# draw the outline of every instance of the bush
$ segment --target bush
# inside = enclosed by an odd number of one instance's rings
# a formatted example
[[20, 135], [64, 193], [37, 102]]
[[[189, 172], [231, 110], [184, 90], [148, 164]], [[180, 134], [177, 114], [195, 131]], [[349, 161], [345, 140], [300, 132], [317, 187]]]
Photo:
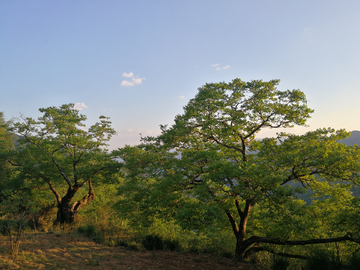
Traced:
[[7, 230], [8, 226], [7, 221], [3, 219], [1, 219], [0, 222], [0, 234], [5, 235], [3, 236], [7, 236], [8, 234], [8, 228]]
[[358, 253], [354, 253], [350, 259], [348, 267], [349, 270], [358, 270], [360, 265], [360, 254]]
[[160, 237], [161, 236], [155, 235], [148, 235], [144, 237], [141, 242], [145, 249], [150, 250], [169, 250], [171, 251], [180, 250], [180, 245], [178, 241], [174, 240], [165, 240]]
[[78, 227], [77, 232], [84, 235], [88, 237], [92, 237], [92, 236], [96, 231], [96, 227], [94, 225], [90, 224], [91, 225], [83, 226]]
[[0, 219], [0, 233], [1, 235], [8, 236], [9, 235], [8, 230], [9, 229], [8, 226], [9, 225], [8, 222], [10, 222], [10, 229], [13, 230], [18, 231], [20, 224], [22, 228], [22, 231], [26, 231], [24, 230], [28, 229], [27, 224], [24, 224], [24, 222], [20, 220], [12, 220], [14, 219], [7, 221], [9, 220], [4, 219]]
[[164, 244], [162, 238], [156, 235], [148, 235], [144, 237], [141, 242], [144, 247], [148, 250], [163, 250], [164, 248]]
[[290, 264], [289, 260], [287, 258], [276, 256], [274, 256], [272, 261], [271, 268], [269, 269], [276, 270], [286, 270]]
[[83, 226], [78, 227], [77, 232], [86, 236], [92, 239], [94, 242], [99, 244], [104, 243], [104, 236], [102, 232], [98, 231], [94, 225], [90, 224], [89, 225]]
[[307, 261], [307, 266], [308, 270], [339, 270], [344, 268], [342, 263], [339, 258], [332, 253], [329, 252], [325, 250], [318, 250], [311, 255]]

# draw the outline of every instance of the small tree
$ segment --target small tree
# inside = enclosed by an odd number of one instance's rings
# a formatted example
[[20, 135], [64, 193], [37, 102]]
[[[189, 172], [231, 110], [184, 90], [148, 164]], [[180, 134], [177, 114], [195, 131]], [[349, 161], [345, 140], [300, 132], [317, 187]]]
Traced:
[[[128, 170], [128, 175], [123, 188], [124, 194], [138, 202], [135, 206], [145, 215], [151, 211], [158, 214], [166, 212], [174, 217], [184, 218], [182, 207], [192, 205], [196, 213], [202, 213], [203, 222], [219, 219], [218, 213], [223, 213], [230, 224], [236, 240], [236, 255], [243, 258], [260, 251], [268, 251], [284, 256], [299, 258], [306, 256], [276, 250], [277, 246], [289, 247], [343, 241], [356, 241], [345, 231], [322, 232], [317, 238], [307, 232], [315, 223], [306, 224], [308, 209], [297, 197], [302, 190], [325, 190], [325, 185], [329, 190], [344, 187], [339, 183], [358, 184], [360, 151], [357, 146], [349, 147], [337, 142], [350, 135], [343, 130], [321, 129], [300, 136], [283, 133], [274, 138], [256, 140], [258, 134], [262, 129], [290, 128], [296, 125], [304, 126], [313, 111], [308, 107], [304, 93], [299, 90], [280, 91], [276, 87], [280, 80], [243, 82], [238, 78], [229, 83], [219, 83], [207, 84], [199, 89], [198, 93], [184, 108], [184, 114], [176, 116], [174, 126], [161, 126], [162, 134], [157, 137], [145, 137], [141, 146], [120, 148], [117, 154], [123, 159]], [[124, 197], [124, 205], [131, 207]], [[300, 222], [299, 214], [305, 222]], [[288, 224], [288, 230], [282, 230]]]
[[9, 252], [15, 256], [18, 254], [19, 248], [21, 241], [22, 234], [30, 218], [31, 214], [37, 212], [37, 204], [31, 200], [27, 193], [10, 194], [13, 192], [8, 192], [3, 189], [2, 193], [6, 199], [1, 202], [0, 207], [0, 215], [6, 223], [3, 225], [2, 232], [4, 228], [6, 233], [9, 237], [11, 248]]
[[[74, 108], [74, 104], [66, 104], [59, 107], [51, 107], [38, 109], [43, 115], [36, 120], [32, 118], [23, 118], [23, 122], [16, 123], [12, 126], [12, 130], [19, 138], [16, 149], [8, 154], [7, 159], [18, 171], [16, 179], [24, 187], [41, 189], [46, 188], [51, 190], [56, 199], [58, 210], [56, 224], [72, 223], [76, 214], [84, 207], [94, 199], [95, 195], [92, 183], [99, 184], [107, 177], [106, 173], [117, 164], [111, 158], [106, 149], [107, 143], [115, 132], [110, 126], [111, 122], [105, 116], [100, 116], [99, 121], [86, 130], [84, 122], [87, 118]], [[75, 196], [87, 185], [89, 190], [86, 195], [79, 199]], [[64, 194], [60, 191], [65, 188]]]

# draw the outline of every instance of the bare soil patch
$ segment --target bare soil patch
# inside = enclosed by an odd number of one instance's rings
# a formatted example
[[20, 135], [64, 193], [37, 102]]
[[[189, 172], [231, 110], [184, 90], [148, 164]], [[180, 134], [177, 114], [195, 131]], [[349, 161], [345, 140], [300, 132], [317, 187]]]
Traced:
[[153, 270], [164, 269], [173, 270], [177, 269], [182, 270], [200, 270], [205, 269], [220, 270], [257, 270], [261, 268], [258, 266], [240, 262], [235, 259], [231, 259], [210, 254], [203, 254], [199, 255], [175, 252], [159, 251], [132, 251], [122, 247], [110, 247], [94, 243], [94, 242], [75, 233], [68, 234], [62, 233], [55, 234], [47, 233], [40, 233], [38, 234], [28, 234], [24, 235], [20, 247], [18, 256], [15, 258], [9, 254], [10, 245], [8, 237], [0, 236], [0, 269], [62, 269], [66, 270], [71, 269], [80, 269], [84, 270], [91, 269], [122, 269]]

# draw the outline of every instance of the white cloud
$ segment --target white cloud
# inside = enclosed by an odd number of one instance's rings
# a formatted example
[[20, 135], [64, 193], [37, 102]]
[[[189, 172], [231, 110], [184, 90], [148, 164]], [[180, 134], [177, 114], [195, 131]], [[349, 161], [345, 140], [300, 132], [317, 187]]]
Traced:
[[135, 84], [133, 82], [129, 81], [122, 81], [121, 84], [121, 86], [132, 86]]
[[135, 84], [142, 84], [142, 80], [145, 78], [132, 78], [132, 82]]
[[122, 74], [123, 77], [127, 77], [130, 78], [134, 76], [133, 72], [127, 73], [126, 72]]
[[88, 106], [83, 103], [77, 102], [74, 106], [75, 109], [80, 110], [85, 109], [83, 108], [88, 108]]
[[216, 64], [212, 64], [211, 66], [215, 68], [217, 70], [225, 70], [230, 68], [230, 65], [223, 66], [218, 63]]
[[176, 98], [180, 99], [184, 99], [186, 97], [182, 96], [179, 96]]
[[121, 86], [132, 86], [142, 84], [142, 81], [146, 78], [132, 78], [131, 81], [129, 81], [125, 80], [121, 82]]

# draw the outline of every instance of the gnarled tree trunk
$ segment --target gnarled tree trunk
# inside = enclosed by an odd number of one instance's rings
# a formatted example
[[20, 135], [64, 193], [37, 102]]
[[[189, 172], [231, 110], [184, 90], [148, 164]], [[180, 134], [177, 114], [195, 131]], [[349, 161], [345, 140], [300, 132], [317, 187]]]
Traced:
[[53, 192], [57, 200], [57, 204], [58, 208], [57, 217], [54, 224], [70, 224], [74, 222], [75, 217], [77, 213], [95, 198], [95, 195], [91, 180], [89, 180], [89, 189], [88, 194], [85, 195], [81, 200], [73, 202], [74, 203], [70, 204], [77, 191], [79, 190], [81, 186], [76, 185], [69, 187], [67, 192], [65, 196], [61, 198], [60, 194], [59, 194], [51, 183], [49, 183], [50, 188]]

